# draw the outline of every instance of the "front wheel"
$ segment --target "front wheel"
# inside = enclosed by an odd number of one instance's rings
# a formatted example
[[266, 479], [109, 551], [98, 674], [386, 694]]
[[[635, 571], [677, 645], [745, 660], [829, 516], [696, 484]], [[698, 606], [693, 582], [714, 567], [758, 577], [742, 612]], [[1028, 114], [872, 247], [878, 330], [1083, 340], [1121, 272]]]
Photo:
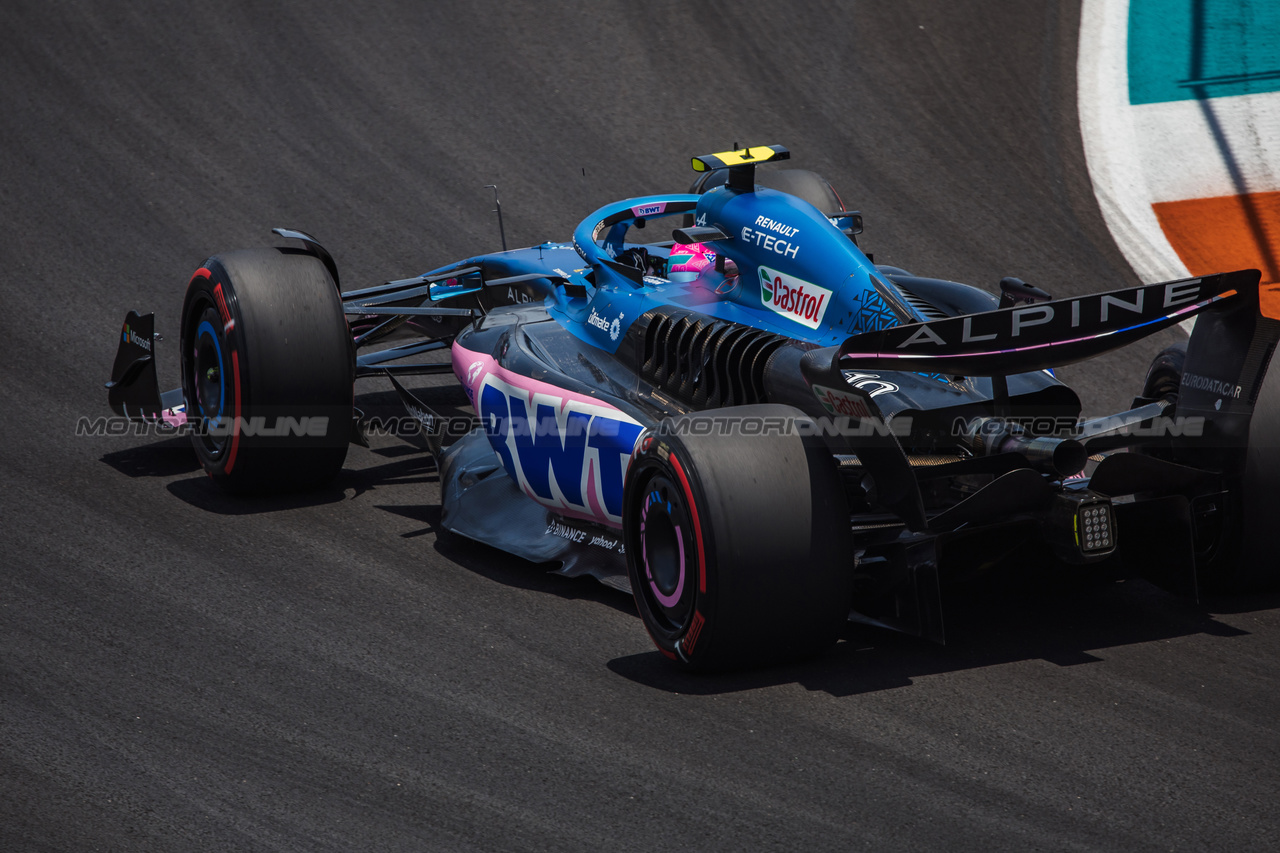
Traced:
[[329, 482], [341, 468], [347, 451], [353, 407], [354, 350], [337, 288], [325, 266], [315, 256], [287, 249], [254, 249], [226, 253], [210, 258], [191, 279], [184, 302], [182, 328], [183, 389], [194, 448], [208, 475], [230, 492], [288, 491], [314, 487]]
[[807, 416], [787, 406], [762, 405], [724, 409], [670, 419], [642, 438], [626, 477], [623, 520], [630, 582], [641, 617], [657, 648], [690, 669], [726, 669], [770, 664], [814, 654], [837, 642], [850, 607], [853, 556], [848, 505], [832, 458]]

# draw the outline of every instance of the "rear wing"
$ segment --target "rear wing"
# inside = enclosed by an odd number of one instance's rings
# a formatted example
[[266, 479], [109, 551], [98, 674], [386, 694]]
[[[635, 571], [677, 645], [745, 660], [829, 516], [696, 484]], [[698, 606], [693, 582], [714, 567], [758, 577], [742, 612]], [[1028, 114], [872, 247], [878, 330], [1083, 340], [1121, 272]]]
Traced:
[[877, 427], [856, 446], [836, 447], [835, 452], [856, 453], [876, 481], [882, 503], [901, 517], [913, 531], [928, 527], [918, 487], [905, 455], [868, 391], [844, 382], [842, 369], [874, 369], [993, 377], [998, 412], [1006, 375], [1035, 371], [1086, 360], [1124, 346], [1188, 318], [1199, 315], [1189, 343], [1177, 407], [1179, 414], [1204, 417], [1207, 428], [1203, 436], [1178, 440], [1197, 447], [1204, 463], [1225, 469], [1240, 465], [1255, 404], [1280, 335], [1280, 288], [1269, 288], [1260, 301], [1258, 270], [1243, 270], [904, 325], [851, 336], [838, 346], [812, 350], [800, 360], [801, 371], [818, 401], [829, 406], [834, 398], [841, 412]]
[[1035, 371], [1083, 361], [1124, 346], [1212, 308], [1215, 313], [1241, 311], [1252, 316], [1259, 315], [1259, 270], [1245, 270], [1142, 286], [893, 327], [852, 336], [838, 346], [838, 359], [859, 367], [963, 375], [993, 376]]

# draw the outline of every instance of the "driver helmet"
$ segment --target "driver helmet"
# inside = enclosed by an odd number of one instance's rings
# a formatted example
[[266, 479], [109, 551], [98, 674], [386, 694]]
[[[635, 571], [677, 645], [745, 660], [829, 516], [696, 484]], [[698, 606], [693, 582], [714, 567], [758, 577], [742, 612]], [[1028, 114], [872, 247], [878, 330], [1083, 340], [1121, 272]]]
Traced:
[[[675, 280], [691, 280], [706, 268], [715, 262], [716, 255], [710, 246], [703, 243], [684, 244], [672, 246], [668, 266], [668, 276]], [[686, 275], [677, 275], [682, 273]]]

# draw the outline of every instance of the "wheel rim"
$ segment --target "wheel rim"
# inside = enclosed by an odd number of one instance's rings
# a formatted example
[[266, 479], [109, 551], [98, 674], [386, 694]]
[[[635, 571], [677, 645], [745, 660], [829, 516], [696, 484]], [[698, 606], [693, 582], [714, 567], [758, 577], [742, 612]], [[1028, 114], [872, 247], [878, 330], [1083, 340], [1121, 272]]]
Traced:
[[210, 304], [205, 304], [194, 324], [188, 374], [192, 386], [190, 399], [194, 400], [196, 412], [191, 413], [199, 422], [199, 437], [201, 445], [213, 457], [219, 456], [226, 445], [224, 422], [228, 400], [227, 379], [229, 372], [225, 355], [228, 351], [217, 310]]
[[642, 499], [639, 528], [642, 593], [654, 618], [665, 631], [676, 632], [686, 626], [693, 611], [697, 585], [694, 579], [697, 571], [695, 551], [690, 547], [692, 532], [689, 516], [681, 491], [663, 475], [656, 475], [651, 479]]

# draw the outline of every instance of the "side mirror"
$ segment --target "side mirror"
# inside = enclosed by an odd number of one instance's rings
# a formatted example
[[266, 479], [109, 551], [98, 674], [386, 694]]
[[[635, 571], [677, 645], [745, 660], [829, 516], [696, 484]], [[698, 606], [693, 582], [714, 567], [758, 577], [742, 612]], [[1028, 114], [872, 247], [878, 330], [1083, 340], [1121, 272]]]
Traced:
[[840, 211], [826, 215], [845, 235], [852, 237], [863, 232], [863, 220], [860, 211]]

